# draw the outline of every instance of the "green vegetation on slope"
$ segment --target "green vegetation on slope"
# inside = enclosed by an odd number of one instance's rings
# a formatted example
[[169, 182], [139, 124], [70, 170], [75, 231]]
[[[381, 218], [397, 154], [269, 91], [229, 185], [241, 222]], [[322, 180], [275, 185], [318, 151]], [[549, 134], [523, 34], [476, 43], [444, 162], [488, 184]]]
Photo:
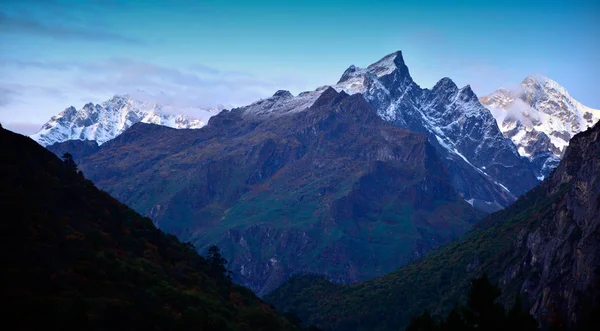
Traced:
[[[600, 304], [600, 178], [600, 122], [592, 128], [573, 137], [558, 168], [543, 182], [505, 209], [489, 216], [480, 222], [464, 237], [435, 250], [419, 261], [380, 278], [347, 286], [335, 285], [321, 278], [310, 276], [295, 277], [265, 298], [282, 311], [292, 311], [300, 318], [328, 330], [399, 330], [407, 326], [411, 318], [427, 310], [433, 316], [445, 316], [456, 303], [471, 300], [467, 295], [471, 278], [486, 273], [503, 291], [498, 302], [508, 308], [521, 296], [522, 303], [542, 327], [577, 330], [596, 330], [599, 324], [598, 311]], [[418, 318], [417, 328], [432, 327], [432, 319], [425, 314]], [[486, 324], [477, 329], [493, 329], [501, 322]], [[456, 323], [458, 311], [452, 317]]]
[[[568, 187], [568, 184], [556, 193], [549, 195], [539, 186], [522, 197], [508, 209], [496, 213], [484, 220], [490, 227], [474, 229], [463, 238], [450, 243], [429, 253], [423, 260], [409, 265], [383, 277], [364, 282], [346, 286], [336, 285], [316, 276], [296, 276], [265, 298], [280, 311], [295, 311], [302, 320], [328, 330], [398, 330], [407, 326], [412, 317], [421, 314], [425, 309], [437, 316], [445, 315], [458, 302], [465, 302], [471, 278], [485, 271], [493, 279], [498, 279], [510, 263], [514, 253], [512, 245], [522, 231], [531, 230], [544, 219], [554, 215], [553, 203], [563, 197]], [[518, 285], [504, 290], [503, 297], [508, 302], [514, 301], [519, 291]]]
[[150, 219], [142, 217], [104, 192], [98, 190], [92, 183], [76, 172], [76, 167], [68, 155], [63, 162], [30, 139], [0, 128], [0, 205], [3, 216], [0, 225], [2, 236], [0, 255], [3, 270], [2, 274], [3, 324], [12, 325], [20, 330], [65, 329], [98, 330], [295, 330], [294, 326], [255, 296], [250, 290], [232, 283], [223, 268], [224, 261], [217, 250], [211, 249], [208, 260], [198, 255], [192, 245], [180, 243], [176, 238], [155, 228]]

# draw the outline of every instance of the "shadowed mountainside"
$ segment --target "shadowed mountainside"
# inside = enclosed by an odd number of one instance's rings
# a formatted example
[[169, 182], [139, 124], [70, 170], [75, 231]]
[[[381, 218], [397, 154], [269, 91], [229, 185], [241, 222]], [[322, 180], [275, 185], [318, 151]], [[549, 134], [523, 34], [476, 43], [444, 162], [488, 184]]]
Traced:
[[4, 324], [18, 326], [18, 330], [37, 330], [50, 328], [76, 330], [295, 330], [292, 325], [255, 296], [250, 290], [232, 283], [222, 268], [197, 254], [192, 245], [180, 243], [174, 236], [165, 234], [152, 225], [151, 220], [141, 216], [96, 187], [31, 139], [0, 128], [0, 203], [4, 216], [0, 224], [2, 236], [0, 258], [3, 268], [3, 278], [1, 289], [3, 305], [2, 314]]
[[177, 130], [151, 125], [137, 124], [123, 134], [103, 145], [98, 152], [82, 160], [83, 172], [98, 185], [138, 211], [152, 218], [160, 228], [202, 248], [215, 242], [230, 261], [235, 280], [261, 294], [273, 289], [294, 274], [308, 272], [321, 274], [336, 282], [349, 283], [381, 275], [422, 256], [427, 251], [464, 233], [480, 215], [456, 193], [441, 162], [425, 136], [398, 128], [382, 120], [360, 94], [349, 96], [329, 87], [309, 109], [264, 121], [243, 115], [243, 110], [225, 111], [211, 119], [207, 126], [199, 130]]
[[302, 319], [328, 330], [398, 330], [406, 326], [411, 318], [426, 309], [437, 315], [446, 314], [457, 301], [464, 301], [471, 278], [485, 272], [503, 288], [502, 302], [510, 305], [520, 293], [523, 297], [524, 304], [543, 326], [547, 326], [551, 321], [574, 328], [589, 323], [590, 310], [600, 301], [600, 177], [600, 124], [573, 137], [559, 166], [543, 183], [524, 195], [509, 207], [486, 218], [464, 237], [435, 250], [419, 261], [380, 278], [347, 286], [335, 285], [317, 276], [296, 276], [265, 298], [283, 311], [292, 310]]

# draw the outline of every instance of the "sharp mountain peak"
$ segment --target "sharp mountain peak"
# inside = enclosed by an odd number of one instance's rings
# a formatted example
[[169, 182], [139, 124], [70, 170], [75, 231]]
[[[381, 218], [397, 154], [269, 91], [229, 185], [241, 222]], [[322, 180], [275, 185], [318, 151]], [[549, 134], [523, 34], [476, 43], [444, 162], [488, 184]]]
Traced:
[[351, 78], [359, 76], [372, 74], [378, 77], [386, 76], [395, 72], [399, 72], [402, 74], [409, 75], [407, 66], [406, 65], [401, 51], [396, 51], [385, 56], [379, 60], [369, 65], [366, 69], [351, 65], [342, 75], [337, 84], [343, 83]]

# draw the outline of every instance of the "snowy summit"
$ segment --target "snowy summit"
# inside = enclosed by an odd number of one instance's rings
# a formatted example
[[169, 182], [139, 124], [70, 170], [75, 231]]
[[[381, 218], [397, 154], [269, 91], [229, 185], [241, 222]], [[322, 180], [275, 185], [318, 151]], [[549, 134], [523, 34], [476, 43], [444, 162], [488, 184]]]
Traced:
[[487, 96], [480, 98], [481, 102], [491, 111], [504, 135], [513, 141], [521, 155], [530, 159], [540, 166], [540, 179], [547, 175], [552, 168], [556, 165], [563, 154], [570, 140], [574, 135], [591, 127], [600, 119], [600, 110], [592, 109], [583, 105], [571, 97], [567, 90], [556, 82], [539, 74], [529, 76], [523, 80], [518, 88], [512, 89], [499, 89]]
[[129, 95], [116, 95], [109, 100], [99, 104], [88, 103], [78, 110], [71, 106], [52, 118], [39, 131], [30, 137], [44, 146], [69, 140], [94, 140], [100, 145], [107, 141], [112, 139], [123, 132], [134, 124], [139, 122], [156, 124], [181, 129], [185, 128], [190, 129], [203, 127], [215, 112], [205, 110], [201, 111], [202, 116], [196, 120], [184, 115], [173, 114], [165, 111], [173, 107], [159, 105], [153, 101], [140, 101], [132, 99]]

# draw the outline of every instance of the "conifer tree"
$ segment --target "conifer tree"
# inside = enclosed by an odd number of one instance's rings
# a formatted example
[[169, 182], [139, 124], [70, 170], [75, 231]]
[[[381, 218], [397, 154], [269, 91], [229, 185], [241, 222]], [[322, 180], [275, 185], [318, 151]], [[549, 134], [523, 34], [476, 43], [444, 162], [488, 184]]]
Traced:
[[432, 331], [436, 330], [436, 323], [432, 316], [431, 316], [427, 310], [424, 313], [417, 317], [412, 319], [410, 325], [406, 329], [406, 331]]
[[468, 296], [468, 300], [467, 307], [470, 313], [467, 316], [467, 323], [474, 328], [486, 330], [505, 330], [505, 315], [503, 307], [494, 301], [500, 297], [501, 292], [498, 287], [490, 283], [485, 272], [480, 278], [472, 279], [471, 284], [471, 290]]
[[508, 313], [507, 320], [507, 329], [515, 330], [530, 331], [538, 330], [537, 323], [535, 319], [528, 313], [523, 309], [520, 297], [517, 297], [514, 305]]
[[221, 255], [220, 250], [216, 245], [209, 246], [207, 258], [210, 266], [210, 268], [215, 275], [226, 275], [229, 279], [229, 273], [225, 266], [228, 261]]
[[460, 313], [460, 308], [456, 305], [451, 311], [444, 321], [442, 321], [440, 330], [445, 331], [459, 331], [468, 330], [467, 326], [462, 317]]
[[73, 159], [72, 155], [68, 152], [63, 154], [62, 158], [64, 166], [68, 169], [67, 170], [74, 172], [72, 173], [76, 173], [78, 172], [78, 168], [77, 165]]

